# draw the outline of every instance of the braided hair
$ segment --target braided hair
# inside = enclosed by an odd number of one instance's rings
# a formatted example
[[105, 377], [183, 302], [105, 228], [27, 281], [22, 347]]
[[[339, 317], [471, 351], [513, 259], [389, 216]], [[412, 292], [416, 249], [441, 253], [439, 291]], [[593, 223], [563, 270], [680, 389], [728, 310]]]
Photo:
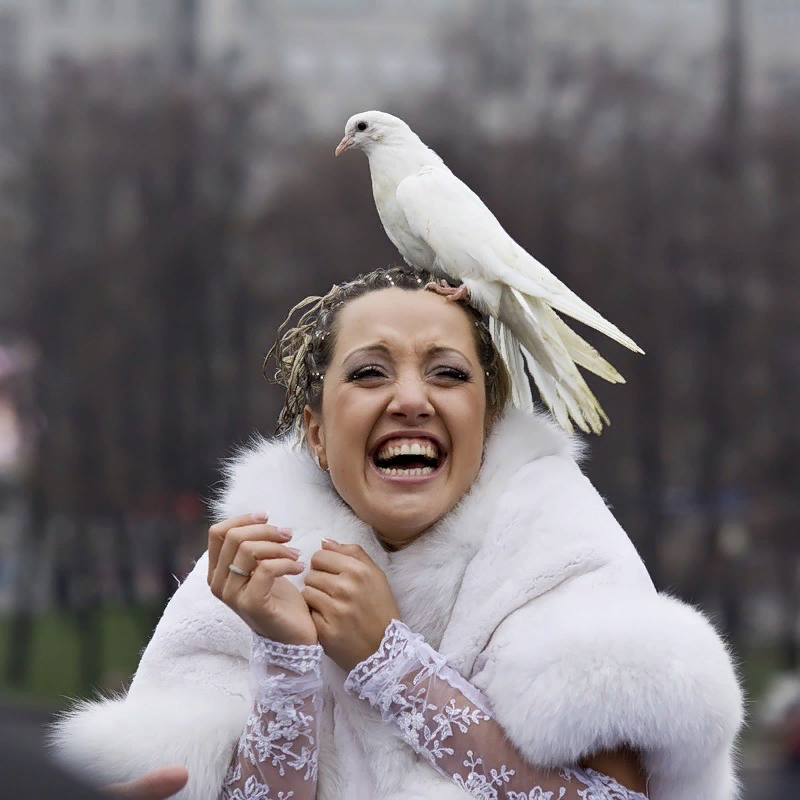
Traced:
[[[334, 285], [326, 295], [309, 297], [294, 306], [278, 330], [276, 342], [265, 357], [263, 370], [266, 378], [269, 359], [273, 356], [276, 362], [275, 381], [285, 388], [285, 401], [278, 420], [277, 434], [294, 434], [301, 440], [304, 432], [304, 410], [307, 405], [316, 412], [321, 411], [323, 380], [332, 358], [336, 336], [335, 326], [339, 311], [349, 302], [372, 292], [394, 287], [410, 291], [422, 291], [428, 283], [437, 280], [431, 273], [404, 266], [377, 269], [348, 282]], [[459, 303], [472, 320], [478, 359], [484, 371], [489, 422], [493, 422], [506, 407], [511, 393], [511, 380], [507, 369], [491, 338], [489, 330], [480, 313], [467, 304]], [[293, 326], [292, 317], [299, 311], [303, 312]]]

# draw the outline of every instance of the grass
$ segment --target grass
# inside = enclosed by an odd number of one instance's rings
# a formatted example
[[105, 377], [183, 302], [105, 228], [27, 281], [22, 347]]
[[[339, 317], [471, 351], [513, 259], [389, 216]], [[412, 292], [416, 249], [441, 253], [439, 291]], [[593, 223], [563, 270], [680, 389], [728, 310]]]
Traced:
[[[22, 685], [9, 686], [8, 678], [11, 620], [0, 617], [0, 700], [10, 703], [48, 708], [62, 707], [69, 697], [90, 697], [95, 690], [119, 690], [130, 680], [158, 617], [159, 609], [150, 607], [111, 608], [94, 611], [87, 623], [94, 626], [94, 636], [100, 648], [93, 681], [81, 676], [79, 632], [76, 616], [60, 612], [51, 612], [35, 617], [29, 667]], [[749, 652], [741, 660], [740, 669], [748, 699], [757, 702], [779, 665], [778, 654], [767, 650]]]
[[[64, 705], [67, 698], [91, 695], [95, 689], [117, 690], [127, 683], [132, 675], [157, 619], [157, 611], [152, 608], [138, 607], [134, 608], [110, 608], [94, 611], [84, 618], [87, 626], [91, 626], [93, 641], [97, 643], [98, 653], [94, 666], [82, 677], [79, 623], [74, 615], [57, 612], [45, 613], [34, 618], [30, 657], [22, 684], [10, 686], [8, 682], [8, 669], [11, 645], [11, 619], [0, 617], [0, 692], [3, 700], [16, 704], [31, 704], [56, 708]], [[93, 675], [94, 679], [87, 680], [87, 675]]]

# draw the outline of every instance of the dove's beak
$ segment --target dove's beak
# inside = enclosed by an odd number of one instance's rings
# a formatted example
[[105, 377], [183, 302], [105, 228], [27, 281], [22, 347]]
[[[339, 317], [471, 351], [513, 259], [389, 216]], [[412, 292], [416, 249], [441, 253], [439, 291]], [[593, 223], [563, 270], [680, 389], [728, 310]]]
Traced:
[[335, 153], [335, 157], [337, 157], [346, 150], [350, 148], [354, 144], [354, 140], [352, 136], [346, 135], [339, 144], [336, 148]]

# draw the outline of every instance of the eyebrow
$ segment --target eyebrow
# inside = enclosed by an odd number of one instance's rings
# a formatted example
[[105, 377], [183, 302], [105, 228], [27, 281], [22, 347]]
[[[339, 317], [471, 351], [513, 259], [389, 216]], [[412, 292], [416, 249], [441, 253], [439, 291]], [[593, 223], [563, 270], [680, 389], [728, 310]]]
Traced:
[[[391, 350], [388, 345], [382, 342], [376, 342], [376, 343], [357, 348], [349, 352], [343, 359], [343, 364], [354, 356], [371, 353], [379, 353], [387, 356], [391, 356]], [[468, 362], [471, 360], [457, 348], [439, 345], [435, 345], [428, 348], [424, 354], [428, 357], [444, 354], [455, 354], [463, 358]]]

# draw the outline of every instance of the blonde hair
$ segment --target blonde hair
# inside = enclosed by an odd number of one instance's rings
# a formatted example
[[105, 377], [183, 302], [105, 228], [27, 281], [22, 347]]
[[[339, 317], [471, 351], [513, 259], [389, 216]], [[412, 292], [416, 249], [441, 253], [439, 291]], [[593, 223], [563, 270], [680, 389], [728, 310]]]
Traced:
[[[277, 434], [293, 433], [300, 439], [304, 433], [304, 410], [306, 406], [317, 412], [321, 410], [323, 379], [331, 361], [336, 337], [336, 322], [340, 309], [350, 301], [375, 291], [394, 287], [411, 291], [422, 291], [428, 283], [437, 279], [430, 273], [403, 266], [377, 269], [348, 282], [334, 285], [326, 295], [309, 297], [294, 306], [278, 330], [276, 341], [264, 360], [264, 373], [266, 378], [269, 359], [274, 356], [276, 362], [275, 381], [285, 388], [285, 401], [278, 420]], [[472, 322], [478, 359], [484, 371], [488, 422], [493, 422], [505, 408], [511, 395], [511, 380], [507, 369], [491, 338], [489, 330], [480, 313], [467, 304], [459, 303]], [[299, 310], [304, 312], [293, 326], [292, 318]]]

